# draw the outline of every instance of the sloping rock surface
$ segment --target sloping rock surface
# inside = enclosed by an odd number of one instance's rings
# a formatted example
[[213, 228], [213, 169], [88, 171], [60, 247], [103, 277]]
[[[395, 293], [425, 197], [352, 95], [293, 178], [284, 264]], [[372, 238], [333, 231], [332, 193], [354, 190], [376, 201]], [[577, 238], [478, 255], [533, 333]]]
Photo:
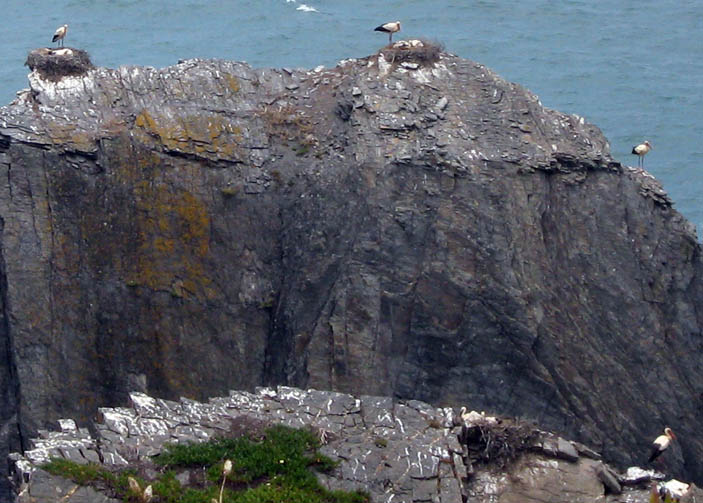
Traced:
[[[597, 474], [599, 470], [612, 470], [600, 461], [579, 455], [571, 442], [537, 430], [533, 448], [505, 466], [472, 465], [473, 454], [469, 445], [459, 441], [468, 427], [488, 428], [506, 420], [480, 417], [473, 423], [462, 423], [451, 408], [437, 408], [419, 401], [398, 402], [387, 398], [280, 387], [259, 389], [257, 393], [233, 392], [227, 397], [211, 399], [207, 405], [182, 398], [178, 403], [156, 399], [140, 393], [132, 393], [130, 408], [102, 408], [95, 438], [71, 421], [64, 421], [57, 432], [44, 431], [23, 456], [15, 455], [14, 472], [20, 502], [48, 503], [58, 496], [67, 501], [108, 501], [105, 496], [52, 476], [37, 467], [54, 457], [70, 459], [79, 463], [96, 462], [111, 466], [129, 466], [161, 452], [165, 443], [193, 443], [219, 436], [246, 433], [248, 425], [280, 423], [295, 427], [312, 427], [321, 438], [321, 452], [339, 461], [339, 466], [329, 475], [319, 476], [330, 489], [363, 490], [369, 493], [373, 502], [429, 502], [460, 503], [467, 500], [478, 503], [531, 501], [548, 503], [567, 502], [649, 502], [648, 486], [657, 474], [640, 470], [638, 482], [616, 492], [608, 490]], [[572, 450], [574, 455], [567, 460], [557, 459]], [[703, 495], [697, 488], [691, 488], [690, 495]]]
[[100, 404], [120, 405], [134, 388], [167, 398], [200, 398], [263, 384], [285, 384], [425, 400], [437, 405], [472, 403], [475, 407], [534, 419], [545, 427], [594, 444], [606, 459], [624, 464], [642, 460], [650, 442], [667, 424], [687, 441], [676, 444], [663, 462], [677, 476], [703, 481], [703, 440], [697, 430], [703, 419], [700, 250], [691, 226], [676, 212], [659, 184], [648, 173], [613, 162], [601, 132], [581, 118], [545, 109], [534, 95], [475, 63], [443, 52], [434, 63], [391, 62], [378, 55], [315, 71], [256, 69], [237, 62], [188, 60], [168, 68], [100, 68], [53, 83], [30, 73], [30, 88], [0, 112], [0, 334], [5, 355], [0, 361], [2, 450], [19, 450], [38, 429], [57, 417], [73, 417], [85, 425]]

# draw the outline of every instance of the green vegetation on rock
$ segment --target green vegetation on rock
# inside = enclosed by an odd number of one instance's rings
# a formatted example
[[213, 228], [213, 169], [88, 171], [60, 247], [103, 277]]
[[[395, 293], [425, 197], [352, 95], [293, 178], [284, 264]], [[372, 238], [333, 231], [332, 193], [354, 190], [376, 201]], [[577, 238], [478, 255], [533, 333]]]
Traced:
[[[221, 438], [199, 444], [167, 446], [163, 453], [153, 458], [153, 462], [160, 468], [158, 477], [152, 480], [137, 477], [138, 468], [113, 472], [98, 464], [80, 464], [62, 459], [54, 459], [43, 467], [47, 472], [68, 478], [82, 485], [92, 485], [125, 502], [142, 501], [129, 487], [128, 477], [133, 477], [142, 489], [151, 485], [153, 492], [152, 503], [211, 503], [213, 499], [218, 502], [225, 460], [232, 460], [232, 469], [227, 473], [221, 503], [261, 503], [285, 501], [291, 503], [368, 503], [368, 495], [356, 492], [330, 491], [321, 486], [311, 468], [321, 471], [330, 471], [337, 465], [334, 461], [318, 452], [319, 443], [313, 432], [280, 426], [265, 429], [260, 439], [240, 438]], [[187, 486], [182, 485], [176, 475], [187, 471], [206, 475], [196, 482]]]

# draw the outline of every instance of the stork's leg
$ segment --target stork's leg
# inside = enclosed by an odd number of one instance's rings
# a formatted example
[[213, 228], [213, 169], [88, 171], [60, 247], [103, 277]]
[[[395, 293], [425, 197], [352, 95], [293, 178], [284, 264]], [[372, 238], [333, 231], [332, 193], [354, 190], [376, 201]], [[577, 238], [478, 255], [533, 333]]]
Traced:
[[392, 43], [392, 37], [393, 33], [391, 31], [389, 34], [389, 43]]

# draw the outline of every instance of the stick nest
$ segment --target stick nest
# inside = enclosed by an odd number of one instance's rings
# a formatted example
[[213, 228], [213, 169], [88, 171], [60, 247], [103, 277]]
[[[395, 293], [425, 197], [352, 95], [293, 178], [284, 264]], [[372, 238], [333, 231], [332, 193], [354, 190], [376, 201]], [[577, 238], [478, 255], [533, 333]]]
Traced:
[[400, 64], [404, 62], [415, 63], [421, 66], [429, 66], [438, 61], [444, 48], [441, 43], [424, 40], [402, 40], [385, 46], [380, 52], [387, 61]]
[[56, 83], [66, 76], [76, 76], [83, 75], [94, 67], [87, 52], [79, 49], [71, 48], [61, 48], [57, 49], [41, 48], [30, 52], [25, 63], [32, 71], [37, 71], [42, 78]]
[[467, 446], [470, 458], [474, 462], [493, 465], [503, 469], [519, 457], [521, 453], [533, 449], [540, 433], [529, 422], [502, 420], [496, 423], [486, 422], [479, 422], [463, 427], [459, 439], [461, 443]]

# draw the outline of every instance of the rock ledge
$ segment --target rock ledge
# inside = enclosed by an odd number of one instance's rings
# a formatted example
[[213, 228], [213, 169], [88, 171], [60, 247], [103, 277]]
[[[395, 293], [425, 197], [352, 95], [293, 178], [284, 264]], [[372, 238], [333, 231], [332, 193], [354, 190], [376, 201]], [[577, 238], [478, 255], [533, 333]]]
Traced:
[[78, 492], [76, 486], [46, 473], [38, 467], [53, 457], [67, 458], [81, 464], [91, 462], [114, 466], [126, 466], [160, 453], [165, 443], [198, 442], [220, 436], [244, 433], [248, 425], [279, 423], [294, 427], [314, 428], [323, 444], [321, 452], [341, 462], [332, 475], [319, 475], [329, 489], [368, 490], [374, 502], [471, 502], [527, 500], [549, 502], [648, 501], [648, 485], [664, 475], [634, 468], [621, 475], [604, 463], [579, 454], [578, 446], [560, 437], [532, 428], [532, 446], [509, 463], [476, 463], [481, 454], [466, 440], [477, 427], [488, 435], [491, 429], [512, 421], [473, 413], [463, 419], [451, 408], [437, 408], [419, 401], [394, 401], [388, 398], [279, 387], [258, 389], [256, 393], [238, 392], [202, 403], [186, 399], [175, 402], [153, 398], [142, 393], [132, 393], [130, 408], [101, 408], [94, 436], [70, 420], [59, 420], [60, 431], [43, 431], [24, 454], [12, 454], [14, 478], [20, 502], [47, 503], [54, 500], [44, 495], [79, 497], [91, 502], [108, 499], [87, 487]]

